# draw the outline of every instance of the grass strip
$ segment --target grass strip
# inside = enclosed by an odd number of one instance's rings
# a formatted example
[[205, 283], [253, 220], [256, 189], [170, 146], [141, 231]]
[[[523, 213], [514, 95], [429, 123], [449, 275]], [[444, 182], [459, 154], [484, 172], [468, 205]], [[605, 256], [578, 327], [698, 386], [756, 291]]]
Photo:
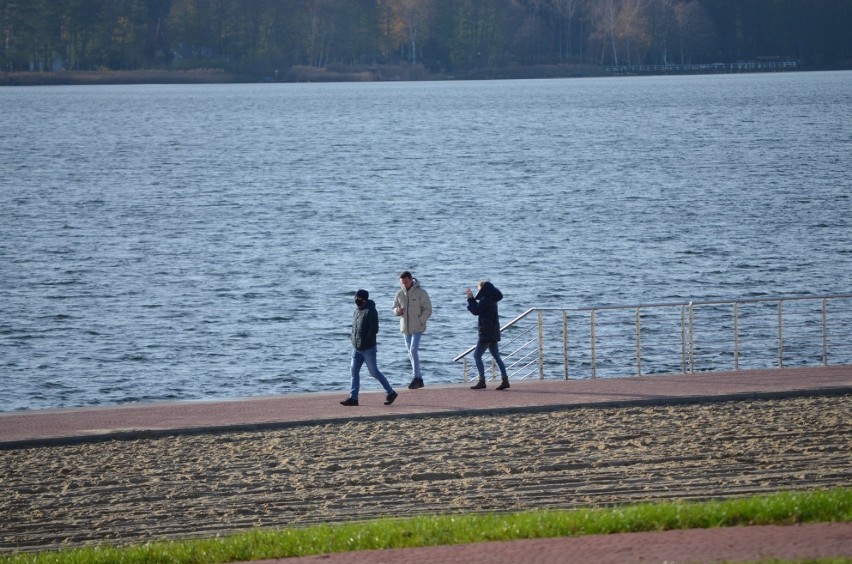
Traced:
[[18, 564], [90, 564], [94, 563], [151, 564], [206, 564], [301, 556], [347, 551], [428, 546], [552, 537], [733, 526], [852, 521], [852, 489], [842, 489], [784, 492], [769, 495], [713, 501], [641, 504], [604, 508], [569, 510], [537, 510], [515, 513], [446, 515], [380, 519], [362, 522], [270, 530], [258, 529], [225, 537], [194, 540], [158, 541], [138, 545], [118, 546], [105, 545], [36, 553], [23, 553], [1, 556], [0, 562]]

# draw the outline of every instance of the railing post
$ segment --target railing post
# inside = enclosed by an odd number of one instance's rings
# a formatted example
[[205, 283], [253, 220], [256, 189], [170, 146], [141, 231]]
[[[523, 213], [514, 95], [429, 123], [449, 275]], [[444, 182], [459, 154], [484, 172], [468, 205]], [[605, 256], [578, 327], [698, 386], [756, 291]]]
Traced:
[[734, 369], [739, 371], [739, 366], [738, 362], [739, 358], [739, 351], [738, 328], [738, 303], [734, 301], [733, 308], [733, 313], [734, 321], [733, 319], [734, 342]]
[[591, 328], [591, 377], [594, 378], [596, 377], [596, 343], [595, 345], [596, 337], [596, 331], [595, 322], [596, 310], [592, 309], [590, 318]]
[[564, 368], [564, 380], [569, 380], [569, 355], [568, 348], [569, 344], [568, 327], [568, 313], [566, 310], [562, 310], [563, 322], [563, 346]]
[[783, 316], [782, 312], [783, 308], [783, 300], [779, 300], [778, 305], [778, 364], [779, 368], [783, 368]]
[[826, 366], [828, 365], [828, 352], [827, 329], [827, 298], [822, 299], [822, 307], [823, 349], [823, 365]]
[[694, 340], [694, 308], [693, 303], [691, 300], [688, 305], [689, 307], [689, 349], [690, 369], [690, 373], [694, 373], [695, 369]]
[[538, 312], [538, 331], [539, 343], [538, 347], [539, 349], [538, 353], [539, 361], [539, 375], [540, 379], [544, 379], [543, 360], [543, 313], [540, 309]]
[[686, 306], [681, 304], [681, 373], [684, 374], [686, 373], [686, 359], [687, 355], [686, 350]]
[[637, 376], [642, 376], [641, 367], [641, 334], [640, 313], [640, 309], [638, 306], [636, 309], [636, 344], [637, 366]]
[[468, 376], [468, 363], [467, 356], [466, 356], [462, 359], [463, 361], [463, 380], [465, 383], [469, 381]]

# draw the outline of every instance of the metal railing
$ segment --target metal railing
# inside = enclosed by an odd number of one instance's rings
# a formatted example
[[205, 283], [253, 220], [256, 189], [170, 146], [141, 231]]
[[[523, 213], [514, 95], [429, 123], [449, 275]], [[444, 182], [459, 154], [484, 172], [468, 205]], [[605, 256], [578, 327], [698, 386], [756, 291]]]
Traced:
[[[638, 376], [651, 373], [693, 373], [697, 371], [815, 365], [852, 363], [852, 294], [829, 295], [656, 303], [568, 308], [530, 308], [502, 327], [501, 353], [510, 378], [524, 379], [537, 375], [541, 380], [561, 366], [561, 378], [578, 377], [597, 378], [602, 371], [621, 377], [633, 371]], [[454, 358], [454, 362], [462, 361], [464, 380], [469, 381], [469, 356], [476, 347], [471, 347]], [[497, 378], [496, 363], [491, 359], [491, 378]]]

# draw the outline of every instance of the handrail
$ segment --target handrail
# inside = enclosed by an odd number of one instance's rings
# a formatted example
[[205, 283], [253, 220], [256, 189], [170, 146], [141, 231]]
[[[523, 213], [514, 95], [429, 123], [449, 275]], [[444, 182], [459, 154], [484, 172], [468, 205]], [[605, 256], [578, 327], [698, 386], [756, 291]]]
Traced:
[[710, 300], [700, 301], [690, 300], [678, 302], [654, 302], [626, 305], [598, 305], [568, 308], [544, 307], [534, 307], [529, 309], [516, 319], [520, 318], [534, 310], [549, 311], [584, 311], [616, 309], [627, 309], [661, 307], [673, 307], [693, 305], [697, 306], [708, 305], [722, 305], [764, 302], [791, 301], [826, 299], [847, 299], [852, 298], [852, 294], [834, 294], [830, 295], [808, 295], [782, 296], [759, 298], [750, 298], [719, 300]]
[[[802, 328], [794, 324], [797, 320], [812, 334], [810, 339], [816, 339], [815, 334], [821, 331], [821, 364], [829, 365], [829, 344], [828, 301], [852, 299], [852, 294], [833, 294], [828, 295], [800, 295], [773, 297], [744, 298], [733, 300], [711, 300], [667, 302], [654, 302], [626, 305], [597, 305], [567, 308], [549, 307], [531, 307], [503, 326], [500, 331], [516, 330], [534, 311], [538, 314], [538, 335], [518, 344], [514, 342], [533, 328], [528, 329], [510, 341], [502, 352], [508, 368], [521, 367], [509, 377], [517, 376], [537, 361], [539, 378], [543, 380], [545, 369], [545, 350], [559, 345], [545, 338], [544, 325], [544, 314], [559, 312], [561, 316], [563, 379], [569, 379], [569, 359], [585, 358], [584, 367], [590, 370], [592, 379], [596, 377], [599, 358], [605, 363], [613, 363], [611, 358], [603, 358], [599, 349], [611, 335], [614, 327], [624, 329], [627, 322], [617, 320], [608, 325], [599, 319], [598, 313], [610, 311], [635, 312], [629, 323], [635, 327], [629, 330], [635, 345], [634, 367], [637, 375], [642, 376], [644, 355], [649, 348], [643, 336], [643, 317], [663, 324], [666, 308], [680, 308], [680, 373], [694, 373], [701, 357], [719, 345], [719, 341], [700, 340], [702, 331], [730, 332], [734, 350], [717, 351], [717, 356], [732, 357], [733, 369], [740, 370], [743, 363], [743, 344], [766, 339], [767, 331], [774, 331], [777, 325], [777, 354], [775, 365], [780, 368], [785, 367], [785, 360], [802, 363], [804, 359], [792, 357], [798, 349], [784, 346], [790, 338], [785, 316], [791, 328]], [[841, 325], [834, 327], [833, 342], [840, 343], [833, 350], [852, 345], [852, 307], [847, 311], [832, 312], [833, 318]], [[742, 325], [741, 320], [753, 322], [767, 313], [762, 310], [745, 315], [741, 312], [753, 304], [777, 304], [776, 321], [752, 328]], [[715, 306], [732, 306], [732, 318], [717, 311], [711, 323], [696, 320], [696, 309]], [[820, 312], [787, 312], [784, 307], [785, 303], [812, 301], [822, 300]], [[573, 332], [577, 326], [589, 337], [586, 344], [569, 339], [569, 324]], [[464, 376], [467, 381], [467, 357], [476, 347], [472, 346], [454, 358], [453, 362], [464, 361]], [[576, 324], [577, 317], [587, 320], [587, 326]], [[813, 321], [808, 316], [821, 315], [821, 322]], [[817, 356], [812, 350], [807, 355], [811, 360]], [[526, 378], [533, 373], [528, 371], [521, 378]], [[492, 371], [496, 375], [496, 368], [492, 360]], [[598, 329], [610, 329], [608, 334]], [[851, 352], [846, 362], [852, 362]], [[802, 317], [810, 319], [802, 323]], [[650, 313], [649, 310], [664, 310]], [[719, 368], [715, 365], [707, 369]]]

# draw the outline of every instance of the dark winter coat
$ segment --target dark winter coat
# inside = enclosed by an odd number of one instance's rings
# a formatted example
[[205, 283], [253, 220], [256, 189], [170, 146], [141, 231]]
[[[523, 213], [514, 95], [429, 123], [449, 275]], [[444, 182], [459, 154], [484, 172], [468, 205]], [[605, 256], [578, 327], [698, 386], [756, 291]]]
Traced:
[[478, 316], [478, 331], [479, 335], [478, 340], [481, 342], [487, 342], [500, 341], [500, 326], [497, 302], [501, 301], [503, 296], [499, 289], [489, 282], [485, 282], [474, 298], [468, 298], [467, 309], [474, 315]]
[[377, 342], [377, 334], [379, 330], [379, 323], [378, 314], [373, 300], [368, 299], [363, 307], [356, 308], [353, 317], [351, 333], [351, 341], [354, 348], [360, 351], [370, 349], [376, 346]]

